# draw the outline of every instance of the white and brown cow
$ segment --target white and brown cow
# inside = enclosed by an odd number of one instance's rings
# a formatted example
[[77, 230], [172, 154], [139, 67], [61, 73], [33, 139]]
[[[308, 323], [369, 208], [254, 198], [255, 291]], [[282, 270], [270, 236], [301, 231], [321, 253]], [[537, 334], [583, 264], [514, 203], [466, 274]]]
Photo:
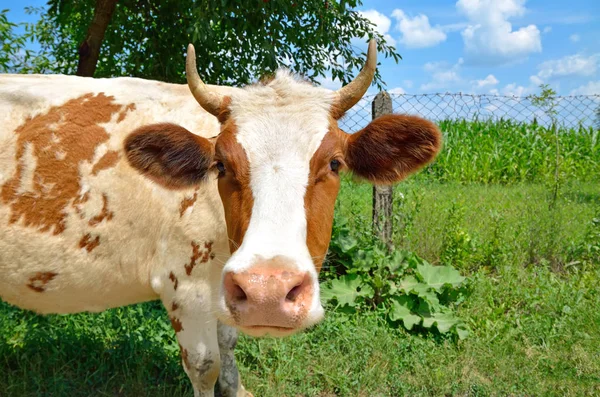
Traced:
[[0, 75], [0, 297], [9, 303], [41, 313], [66, 313], [96, 311], [160, 298], [167, 309], [181, 348], [184, 367], [197, 395], [210, 396], [217, 378], [225, 395], [246, 395], [237, 377], [233, 353], [237, 328], [251, 335], [288, 335], [317, 323], [323, 316], [317, 276], [329, 243], [340, 172], [345, 169], [375, 183], [396, 183], [431, 160], [440, 148], [440, 134], [434, 124], [414, 116], [387, 115], [351, 135], [339, 130], [337, 120], [362, 97], [372, 81], [376, 65], [375, 44], [371, 42], [366, 65], [355, 80], [337, 92], [315, 87], [280, 70], [272, 79], [242, 89], [204, 85], [196, 73], [194, 47], [188, 48], [188, 87], [130, 78], [94, 79], [66, 76]]

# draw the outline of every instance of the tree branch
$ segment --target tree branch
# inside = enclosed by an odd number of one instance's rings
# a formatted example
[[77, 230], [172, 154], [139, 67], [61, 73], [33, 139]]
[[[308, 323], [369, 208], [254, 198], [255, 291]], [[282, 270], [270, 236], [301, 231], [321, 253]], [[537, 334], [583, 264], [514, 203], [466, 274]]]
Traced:
[[105, 32], [115, 10], [118, 0], [96, 0], [96, 5], [93, 18], [88, 30], [85, 40], [80, 44], [78, 49], [79, 55], [79, 60], [76, 74], [80, 76], [86, 76], [93, 77], [96, 68], [102, 42], [104, 38]]

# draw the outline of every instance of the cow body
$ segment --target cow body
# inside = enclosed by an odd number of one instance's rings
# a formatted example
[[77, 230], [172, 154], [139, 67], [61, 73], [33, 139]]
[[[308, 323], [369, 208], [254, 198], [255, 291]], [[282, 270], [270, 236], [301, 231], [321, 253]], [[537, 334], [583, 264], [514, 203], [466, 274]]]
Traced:
[[[199, 333], [193, 323], [204, 330], [217, 327], [209, 299], [220, 284], [221, 268], [229, 256], [229, 250], [222, 206], [214, 177], [197, 187], [175, 191], [168, 190], [143, 177], [127, 163], [123, 153], [123, 139], [139, 126], [161, 122], [174, 122], [208, 138], [219, 135], [218, 121], [198, 106], [187, 87], [129, 78], [93, 79], [68, 76], [45, 76], [1, 75], [0, 80], [0, 272], [0, 297], [11, 304], [41, 313], [69, 313], [101, 310], [160, 298], [169, 312], [188, 365], [192, 368]], [[198, 358], [198, 365], [218, 359]], [[227, 341], [232, 339], [231, 330], [224, 330]], [[186, 321], [185, 316], [191, 314], [195, 319]]]
[[432, 160], [440, 148], [441, 138], [436, 125], [415, 116], [384, 115], [352, 135], [339, 129], [337, 120], [364, 95], [376, 71], [375, 42], [370, 42], [366, 65], [353, 82], [335, 92], [304, 82], [283, 69], [270, 79], [244, 88], [206, 86], [196, 72], [194, 48], [190, 45], [186, 65], [188, 87], [127, 78], [97, 80], [62, 76], [0, 76], [0, 273], [0, 297], [12, 304], [43, 313], [67, 313], [100, 310], [159, 298], [167, 310], [181, 349], [183, 366], [193, 385], [196, 396], [212, 396], [217, 377], [224, 395], [247, 395], [239, 381], [233, 353], [238, 329], [252, 336], [285, 336], [316, 324], [325, 314], [319, 299], [318, 275], [330, 241], [334, 206], [340, 185], [339, 172], [344, 169], [375, 183], [396, 183]]
[[[165, 271], [170, 272], [168, 263], [173, 262], [174, 276], [182, 270], [181, 263], [191, 263], [190, 257], [201, 255], [197, 262], [223, 263], [229, 253], [222, 210], [214, 179], [195, 189], [171, 192], [142, 177], [126, 163], [123, 154], [123, 139], [140, 125], [173, 121], [208, 137], [219, 135], [216, 120], [199, 108], [185, 87], [126, 78], [121, 79], [99, 80], [61, 76], [3, 76], [0, 95], [0, 139], [2, 172], [0, 176], [0, 220], [3, 232], [0, 241], [0, 264], [3, 275], [0, 284], [3, 299], [18, 306], [42, 313], [68, 313], [84, 311], [97, 311], [158, 298], [157, 289], [152, 287], [152, 279]], [[210, 266], [195, 266], [190, 275], [206, 280]], [[32, 92], [48, 93], [48, 99]], [[18, 95], [23, 101], [13, 100]]]

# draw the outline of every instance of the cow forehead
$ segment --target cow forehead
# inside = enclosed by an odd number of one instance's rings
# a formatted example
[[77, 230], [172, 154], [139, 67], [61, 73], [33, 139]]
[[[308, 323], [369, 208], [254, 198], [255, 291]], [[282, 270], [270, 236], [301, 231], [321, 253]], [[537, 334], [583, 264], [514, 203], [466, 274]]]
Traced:
[[232, 95], [229, 108], [231, 117], [237, 126], [237, 140], [246, 152], [251, 170], [255, 167], [275, 163], [285, 168], [286, 164], [308, 168], [309, 162], [329, 129], [331, 106], [333, 102], [334, 93], [326, 89], [315, 87], [308, 83], [299, 80], [286, 71], [279, 71], [274, 79], [263, 85], [251, 86]]

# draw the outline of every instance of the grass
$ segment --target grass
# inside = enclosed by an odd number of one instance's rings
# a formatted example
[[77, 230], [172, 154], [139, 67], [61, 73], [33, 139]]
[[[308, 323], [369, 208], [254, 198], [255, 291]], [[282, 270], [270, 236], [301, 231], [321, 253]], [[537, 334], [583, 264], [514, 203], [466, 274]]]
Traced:
[[[363, 313], [349, 317], [340, 313], [329, 313], [326, 321], [308, 332], [283, 340], [242, 338], [237, 350], [242, 376], [248, 388], [258, 396], [286, 396], [511, 395], [597, 395], [600, 391], [600, 311], [600, 295], [597, 290], [598, 270], [585, 270], [564, 279], [546, 268], [501, 268], [493, 277], [478, 271], [473, 277], [473, 292], [467, 303], [460, 308], [459, 315], [469, 321], [474, 334], [468, 339], [457, 343], [434, 335], [411, 335], [401, 329], [390, 328], [374, 313]], [[122, 395], [170, 396], [191, 395], [164, 313], [153, 303], [92, 315], [38, 317], [22, 313], [5, 305], [1, 309], [5, 320], [0, 328], [0, 396], [51, 395], [87, 396]]]
[[[441, 125], [447, 136], [445, 148], [437, 163], [395, 188], [394, 243], [434, 263], [450, 263], [469, 277], [469, 296], [457, 309], [457, 315], [467, 322], [473, 334], [463, 341], [433, 333], [413, 333], [389, 326], [377, 312], [364, 310], [353, 314], [330, 310], [325, 321], [309, 331], [283, 340], [241, 338], [236, 352], [244, 385], [258, 396], [501, 396], [587, 396], [600, 395], [600, 247], [600, 221], [594, 226], [591, 219], [600, 218], [600, 146], [597, 130], [561, 131], [560, 188], [556, 201], [552, 197], [554, 181], [554, 139], [538, 126], [516, 125], [510, 123], [446, 122]], [[0, 396], [192, 396], [191, 388], [180, 364], [177, 344], [164, 309], [156, 302], [116, 309], [97, 314], [38, 316], [0, 302]], [[350, 220], [356, 233], [370, 233], [371, 187], [344, 177], [335, 217]]]
[[[583, 243], [587, 232], [586, 226], [600, 209], [600, 190], [597, 182], [570, 182], [564, 186], [555, 206], [550, 206], [551, 199], [548, 187], [543, 184], [521, 183], [506, 185], [492, 185], [449, 183], [416, 180], [403, 183], [395, 189], [394, 214], [395, 218], [395, 233], [394, 238], [396, 245], [414, 252], [433, 263], [439, 263], [447, 253], [443, 251], [452, 243], [461, 244], [457, 239], [462, 239], [462, 255], [449, 258], [455, 267], [467, 270], [486, 264], [496, 265], [500, 263], [524, 266], [533, 263], [548, 262], [557, 267], [563, 266], [569, 262], [569, 249]], [[372, 188], [366, 184], [357, 184], [348, 178], [343, 182], [336, 216], [344, 216], [354, 222], [356, 229], [361, 230], [360, 225], [368, 224], [371, 214], [371, 205], [368, 199]], [[496, 258], [485, 258], [486, 250], [496, 248]]]

